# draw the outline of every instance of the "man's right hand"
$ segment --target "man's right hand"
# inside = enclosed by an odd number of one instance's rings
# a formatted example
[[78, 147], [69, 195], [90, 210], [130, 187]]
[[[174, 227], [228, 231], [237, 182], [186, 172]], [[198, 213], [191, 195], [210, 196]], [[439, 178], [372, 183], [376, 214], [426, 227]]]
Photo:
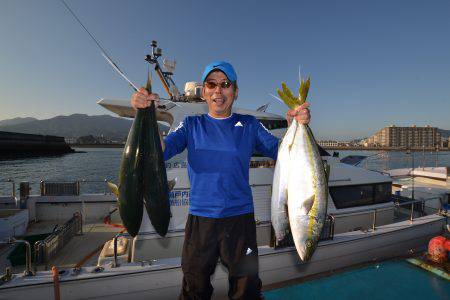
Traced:
[[130, 100], [131, 104], [131, 106], [135, 109], [150, 107], [151, 101], [156, 101], [154, 106], [158, 107], [159, 105], [159, 101], [160, 99], [158, 94], [154, 93], [148, 93], [148, 91], [143, 87], [142, 86], [139, 90], [134, 93], [133, 94]]

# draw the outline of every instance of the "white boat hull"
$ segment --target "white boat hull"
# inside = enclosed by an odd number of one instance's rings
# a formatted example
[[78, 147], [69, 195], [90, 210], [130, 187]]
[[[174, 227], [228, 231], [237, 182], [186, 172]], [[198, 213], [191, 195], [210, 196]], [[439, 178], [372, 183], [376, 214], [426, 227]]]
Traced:
[[[407, 221], [381, 226], [374, 231], [360, 231], [338, 234], [332, 240], [320, 242], [318, 247], [310, 262], [301, 264], [294, 247], [285, 248], [276, 250], [267, 246], [259, 247], [260, 276], [264, 285], [278, 283], [338, 269], [365, 262], [390, 258], [423, 249], [430, 238], [441, 233], [446, 219], [438, 214], [415, 219], [413, 222]], [[77, 275], [72, 275], [70, 269], [66, 275], [61, 275], [61, 299], [122, 299], [126, 298], [141, 299], [176, 299], [181, 288], [182, 274], [179, 258], [160, 259], [151, 265], [147, 264], [142, 265], [138, 263], [125, 264], [116, 268], [106, 267], [103, 272], [95, 274], [91, 273], [93, 267], [85, 268]], [[38, 276], [25, 278], [20, 277], [0, 286], [0, 299], [54, 299], [53, 282], [49, 272], [38, 272]], [[221, 265], [216, 271], [213, 281], [215, 298], [226, 298], [228, 286], [227, 274]]]

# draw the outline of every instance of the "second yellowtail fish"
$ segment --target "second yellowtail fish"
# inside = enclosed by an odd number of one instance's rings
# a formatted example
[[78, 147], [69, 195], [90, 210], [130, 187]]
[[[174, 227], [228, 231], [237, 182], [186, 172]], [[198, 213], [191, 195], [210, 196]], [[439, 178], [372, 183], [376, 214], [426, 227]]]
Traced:
[[[272, 222], [277, 240], [282, 240], [288, 227], [286, 220], [288, 219], [296, 249], [302, 261], [308, 261], [316, 249], [326, 216], [328, 196], [328, 187], [326, 173], [318, 147], [313, 135], [308, 125], [299, 124], [295, 119], [290, 126], [280, 146], [274, 176], [272, 199]], [[309, 90], [310, 78], [305, 81], [301, 81], [298, 98], [294, 97], [292, 93], [283, 82], [282, 91], [278, 90], [278, 95], [292, 110], [305, 102]]]

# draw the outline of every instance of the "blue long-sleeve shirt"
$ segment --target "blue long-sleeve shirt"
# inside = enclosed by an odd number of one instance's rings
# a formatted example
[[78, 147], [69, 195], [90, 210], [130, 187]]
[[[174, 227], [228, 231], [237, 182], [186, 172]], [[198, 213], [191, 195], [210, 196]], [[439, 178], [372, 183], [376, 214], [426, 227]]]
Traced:
[[188, 152], [188, 171], [190, 182], [190, 205], [189, 212], [194, 215], [206, 217], [221, 218], [254, 212], [252, 195], [249, 183], [249, 165], [252, 153], [256, 151], [266, 156], [276, 159], [278, 147], [278, 139], [271, 134], [255, 117], [247, 115], [233, 114], [229, 117], [224, 119], [217, 119], [205, 114], [200, 116], [190, 116], [185, 118], [183, 122], [165, 138], [165, 144], [164, 159], [167, 160], [187, 148]]

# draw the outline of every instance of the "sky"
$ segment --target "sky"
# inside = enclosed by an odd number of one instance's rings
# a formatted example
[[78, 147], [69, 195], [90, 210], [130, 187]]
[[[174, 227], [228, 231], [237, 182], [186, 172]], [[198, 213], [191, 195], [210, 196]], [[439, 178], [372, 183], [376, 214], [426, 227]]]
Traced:
[[[268, 112], [285, 115], [286, 107], [270, 96], [285, 81], [292, 90], [298, 90], [298, 69], [301, 65], [302, 74], [311, 76], [310, 102], [312, 119], [310, 125], [317, 138], [344, 140], [369, 136], [385, 126], [392, 124], [399, 126], [430, 125], [450, 130], [450, 1], [360, 1], [212, 1], [66, 0], [80, 19], [132, 81], [139, 85], [145, 84], [148, 66], [143, 57], [150, 52], [150, 42], [155, 39], [163, 50], [164, 57], [178, 61], [174, 79], [181, 91], [186, 81], [199, 81], [205, 65], [214, 60], [227, 60], [233, 64], [238, 75], [239, 97], [234, 106], [253, 109], [270, 102]], [[76, 113], [92, 115], [113, 114], [96, 104], [100, 98], [129, 99], [132, 91], [104, 60], [95, 44], [58, 0], [0, 0], [0, 120], [18, 117], [32, 117], [44, 119]], [[155, 91], [166, 97], [161, 85], [158, 81], [154, 87]]]

